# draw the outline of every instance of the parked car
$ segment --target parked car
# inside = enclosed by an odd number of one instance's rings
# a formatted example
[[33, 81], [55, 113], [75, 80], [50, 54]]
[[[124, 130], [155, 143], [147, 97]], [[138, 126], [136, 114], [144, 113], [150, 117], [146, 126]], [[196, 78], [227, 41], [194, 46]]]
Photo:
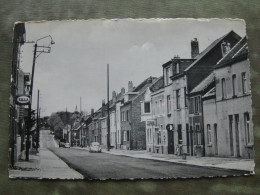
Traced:
[[64, 139], [60, 139], [59, 142], [59, 147], [65, 147], [66, 140]]
[[89, 152], [101, 152], [102, 149], [101, 148], [100, 144], [97, 142], [92, 142], [89, 148]]
[[66, 148], [70, 148], [70, 143], [65, 143], [64, 146]]

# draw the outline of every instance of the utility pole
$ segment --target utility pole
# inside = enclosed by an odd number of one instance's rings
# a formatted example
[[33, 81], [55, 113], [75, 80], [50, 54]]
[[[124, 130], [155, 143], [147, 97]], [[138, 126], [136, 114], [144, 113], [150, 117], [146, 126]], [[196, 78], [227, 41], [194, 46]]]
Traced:
[[109, 104], [109, 64], [107, 64], [107, 151], [111, 150], [110, 149], [110, 119]]
[[37, 129], [36, 140], [36, 149], [38, 152], [39, 145], [39, 141], [40, 137], [39, 132], [39, 113], [40, 115], [39, 111], [40, 113], [39, 106], [39, 92], [40, 92], [38, 88], [37, 106], [37, 127], [36, 131]]
[[[28, 116], [27, 125], [26, 142], [26, 161], [29, 161], [29, 157], [30, 141], [30, 130], [32, 127], [32, 102], [33, 86], [34, 74], [36, 59], [40, 54], [45, 53], [50, 53], [51, 49], [50, 45], [54, 44], [56, 44], [55, 43], [50, 35], [49, 35], [38, 39], [35, 44], [34, 47], [33, 63], [32, 68], [31, 84], [29, 93], [30, 99], [31, 100], [29, 105], [28, 108]], [[37, 42], [46, 38], [50, 38], [50, 44], [49, 46], [38, 46], [37, 44]], [[39, 51], [37, 51], [37, 49], [38, 47], [41, 48], [43, 49]], [[47, 51], [44, 49], [48, 49]], [[37, 56], [37, 52], [39, 53]]]

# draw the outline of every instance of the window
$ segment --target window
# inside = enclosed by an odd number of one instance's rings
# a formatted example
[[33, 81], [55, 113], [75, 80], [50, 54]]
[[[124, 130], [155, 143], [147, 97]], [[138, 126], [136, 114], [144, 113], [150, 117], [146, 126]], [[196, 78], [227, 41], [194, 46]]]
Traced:
[[174, 74], [178, 74], [179, 72], [179, 63], [176, 63], [173, 67]]
[[159, 114], [162, 114], [163, 110], [161, 109], [163, 109], [162, 100], [160, 100], [160, 103]]
[[170, 114], [171, 112], [171, 99], [169, 94], [167, 97], [167, 113]]
[[245, 125], [246, 141], [247, 144], [251, 142], [250, 131], [250, 120], [249, 113], [245, 113], [244, 116]]
[[176, 101], [177, 109], [180, 109], [180, 90], [176, 90]]
[[176, 74], [180, 73], [179, 72], [179, 63], [177, 63], [176, 66]]
[[187, 147], [187, 153], [191, 152], [190, 151], [190, 146], [189, 148], [190, 144], [189, 130], [189, 125], [190, 124], [186, 123], [186, 137], [187, 143], [186, 141], [187, 145], [186, 143]]
[[161, 131], [159, 131], [158, 134], [157, 139], [158, 137], [157, 143], [158, 145], [161, 144]]
[[226, 97], [226, 89], [225, 78], [223, 78], [221, 84], [222, 82], [222, 99], [225, 99]]
[[127, 141], [131, 140], [130, 139], [130, 131], [126, 131], [127, 133]]
[[211, 128], [210, 124], [207, 124], [207, 143], [210, 144], [211, 144], [212, 140], [211, 142]]
[[148, 127], [147, 132], [147, 142], [150, 143], [150, 133], [149, 135], [150, 132]]
[[246, 92], [246, 74], [244, 71], [242, 74], [242, 93], [245, 94]]
[[124, 141], [127, 141], [127, 131], [124, 131], [124, 137], [123, 135]]
[[155, 101], [155, 115], [158, 114], [158, 108], [157, 101]]
[[232, 85], [233, 93], [233, 97], [237, 96], [236, 95], [236, 75], [234, 75], [236, 74], [232, 75]]
[[195, 124], [196, 137], [196, 141], [197, 145], [201, 145], [201, 136], [200, 125], [199, 124]]
[[147, 130], [147, 139], [148, 143], [152, 143], [152, 130], [153, 129], [149, 128]]
[[230, 146], [230, 155], [233, 156], [234, 156], [234, 152], [233, 139], [233, 115], [229, 115], [229, 132]]
[[178, 126], [178, 144], [182, 144], [182, 126], [180, 123]]
[[185, 86], [184, 88], [184, 99], [185, 107], [187, 107], [187, 93], [186, 95], [187, 91]]
[[127, 109], [126, 114], [126, 121], [129, 121], [129, 111]]
[[150, 102], [145, 102], [144, 105], [144, 113], [150, 113]]
[[161, 123], [160, 128], [161, 132], [163, 129], [163, 125]]
[[121, 121], [125, 121], [125, 111], [122, 111], [121, 114]]
[[124, 131], [123, 139], [125, 139], [122, 141], [129, 141], [130, 135], [130, 131], [126, 131], [128, 130]]
[[194, 109], [195, 113], [199, 113], [200, 101], [200, 97], [195, 97], [194, 100]]
[[166, 85], [170, 85], [169, 84], [170, 70], [170, 67], [167, 67], [166, 70]]
[[194, 98], [191, 98], [189, 102], [189, 113], [192, 114], [194, 113]]

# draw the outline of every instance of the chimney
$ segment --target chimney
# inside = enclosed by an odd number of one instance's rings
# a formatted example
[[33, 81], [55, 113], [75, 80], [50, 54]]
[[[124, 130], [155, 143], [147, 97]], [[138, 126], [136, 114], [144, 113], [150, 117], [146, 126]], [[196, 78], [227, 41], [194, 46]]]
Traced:
[[105, 100], [103, 98], [102, 103], [102, 107], [105, 106]]
[[223, 58], [231, 49], [231, 46], [229, 42], [223, 41], [221, 45], [222, 55]]
[[179, 55], [174, 55], [174, 59], [180, 59]]
[[102, 117], [105, 117], [106, 106], [105, 103], [105, 99], [103, 99], [102, 102]]
[[194, 58], [199, 54], [199, 44], [197, 38], [194, 38], [194, 40], [191, 40], [191, 57]]
[[116, 92], [114, 90], [112, 93], [112, 100], [114, 104], [116, 101]]
[[94, 109], [92, 107], [91, 111], [91, 115], [95, 114], [94, 113]]
[[128, 92], [134, 91], [133, 90], [133, 85], [132, 81], [129, 81], [128, 84]]
[[125, 88], [123, 86], [121, 89], [121, 95], [125, 94]]
[[147, 79], [147, 83], [152, 83], [152, 79], [153, 81], [152, 77], [150, 77]]

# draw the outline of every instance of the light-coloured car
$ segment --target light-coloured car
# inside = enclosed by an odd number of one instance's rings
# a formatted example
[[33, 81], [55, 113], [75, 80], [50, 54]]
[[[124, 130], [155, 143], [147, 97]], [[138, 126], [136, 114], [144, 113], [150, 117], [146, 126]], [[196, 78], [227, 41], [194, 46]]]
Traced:
[[66, 148], [70, 148], [70, 143], [65, 143], [64, 146]]
[[102, 149], [101, 148], [100, 144], [97, 142], [92, 142], [89, 148], [89, 152], [101, 152]]

